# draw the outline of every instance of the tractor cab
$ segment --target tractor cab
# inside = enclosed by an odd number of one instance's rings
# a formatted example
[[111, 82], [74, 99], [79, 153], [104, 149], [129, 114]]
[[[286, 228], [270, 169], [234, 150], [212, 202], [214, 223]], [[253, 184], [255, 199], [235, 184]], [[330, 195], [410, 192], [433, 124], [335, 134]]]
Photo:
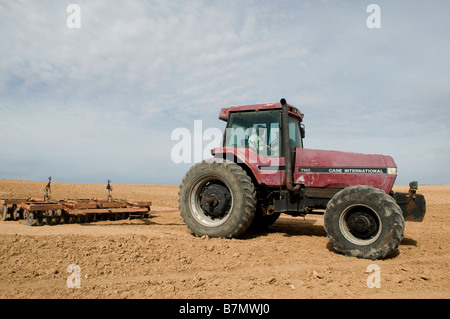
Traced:
[[[265, 104], [243, 106], [238, 106], [222, 109], [220, 119], [226, 121], [227, 125], [224, 136], [223, 143], [223, 147], [228, 147], [239, 148], [237, 147], [249, 148], [260, 156], [267, 157], [277, 157], [284, 156], [284, 146], [282, 142], [282, 107], [281, 103]], [[289, 105], [289, 122], [288, 126], [289, 146], [293, 152], [297, 148], [303, 148], [303, 139], [305, 135], [304, 126], [301, 124], [303, 117], [299, 110], [294, 107]]]
[[293, 172], [292, 168], [295, 161], [297, 150], [303, 149], [303, 139], [305, 135], [305, 129], [302, 123], [304, 115], [295, 107], [289, 104], [283, 99], [278, 103], [247, 105], [224, 108], [220, 111], [219, 118], [227, 122], [222, 146], [214, 149], [212, 153], [215, 157], [221, 157], [240, 164], [261, 184], [271, 187], [281, 187], [285, 185], [293, 185]]

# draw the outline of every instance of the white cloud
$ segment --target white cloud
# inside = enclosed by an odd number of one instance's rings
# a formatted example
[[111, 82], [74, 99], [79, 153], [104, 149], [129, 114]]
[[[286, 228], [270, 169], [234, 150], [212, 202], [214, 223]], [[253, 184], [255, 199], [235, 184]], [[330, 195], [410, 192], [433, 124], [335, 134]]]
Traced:
[[[158, 172], [151, 173], [164, 182], [164, 169], [182, 176], [184, 168], [170, 164], [170, 133], [178, 126], [190, 127], [195, 119], [203, 119], [206, 127], [222, 127], [224, 123], [216, 119], [222, 106], [275, 102], [283, 97], [304, 111], [308, 134], [307, 146], [339, 149], [339, 144], [364, 146], [356, 140], [368, 137], [378, 147], [409, 135], [411, 127], [422, 126], [421, 131], [412, 134], [422, 142], [433, 139], [432, 143], [446, 145], [438, 136], [426, 133], [432, 128], [448, 135], [449, 72], [449, 45], [442, 39], [449, 25], [442, 8], [449, 7], [444, 1], [429, 6], [430, 16], [416, 10], [419, 4], [407, 5], [407, 16], [401, 2], [380, 2], [383, 22], [381, 30], [368, 30], [364, 23], [367, 16], [364, 5], [345, 2], [235, 1], [77, 1], [81, 8], [81, 29], [67, 29], [66, 3], [55, 1], [22, 1], [2, 1], [0, 9], [0, 110], [3, 124], [0, 128], [0, 146], [14, 149], [0, 158], [0, 167], [16, 158], [26, 158], [30, 147], [34, 150], [35, 162], [27, 162], [28, 172], [23, 174], [3, 168], [0, 173], [26, 178], [43, 163], [58, 163], [61, 174], [68, 168], [63, 159], [75, 158], [81, 174], [95, 176], [96, 169], [117, 171], [117, 162], [134, 161], [136, 168], [152, 161]], [[124, 174], [143, 183], [145, 179], [137, 172]], [[430, 23], [413, 24], [410, 19], [420, 17]], [[136, 156], [120, 152], [126, 144]], [[102, 165], [102, 155], [111, 163]], [[50, 138], [53, 143], [41, 145]], [[169, 183], [177, 183], [176, 176]]]

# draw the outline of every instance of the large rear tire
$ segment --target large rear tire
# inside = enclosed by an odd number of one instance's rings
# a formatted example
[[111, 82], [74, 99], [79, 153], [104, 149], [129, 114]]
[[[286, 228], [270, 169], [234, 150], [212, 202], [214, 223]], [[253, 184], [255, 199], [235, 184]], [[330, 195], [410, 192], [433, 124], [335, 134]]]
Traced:
[[335, 250], [349, 256], [354, 256], [359, 258], [376, 259], [380, 259], [385, 258], [393, 250], [397, 249], [404, 235], [404, 220], [401, 209], [392, 197], [388, 195], [383, 191], [370, 186], [364, 186], [360, 185], [346, 188], [337, 193], [329, 202], [324, 217], [324, 225], [327, 235]]
[[222, 159], [213, 158], [194, 165], [185, 175], [180, 186], [179, 195], [179, 204], [180, 214], [188, 229], [196, 236], [203, 236], [227, 238], [236, 238], [245, 232], [251, 223], [255, 215], [256, 199], [255, 189], [251, 179], [241, 167], [233, 162]]

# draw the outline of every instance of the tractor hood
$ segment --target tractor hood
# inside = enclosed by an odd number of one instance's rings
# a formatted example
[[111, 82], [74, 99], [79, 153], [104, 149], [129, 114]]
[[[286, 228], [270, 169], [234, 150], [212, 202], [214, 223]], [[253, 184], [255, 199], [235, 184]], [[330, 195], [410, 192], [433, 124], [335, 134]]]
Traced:
[[336, 151], [320, 150], [297, 148], [295, 157], [294, 180], [294, 184], [302, 184], [308, 187], [329, 187], [342, 188], [355, 185], [370, 185], [383, 190], [387, 193], [389, 193], [395, 181], [396, 177], [397, 167], [392, 157], [384, 155], [366, 154]]

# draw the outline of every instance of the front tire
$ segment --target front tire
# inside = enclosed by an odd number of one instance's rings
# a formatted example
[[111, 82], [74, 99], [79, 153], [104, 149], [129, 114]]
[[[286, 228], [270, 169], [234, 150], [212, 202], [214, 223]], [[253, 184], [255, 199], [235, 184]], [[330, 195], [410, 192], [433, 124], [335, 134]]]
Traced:
[[337, 193], [329, 202], [324, 217], [324, 225], [327, 235], [335, 250], [349, 256], [354, 256], [359, 258], [376, 259], [380, 259], [385, 258], [393, 250], [397, 249], [404, 235], [404, 220], [401, 209], [392, 197], [388, 195], [383, 191], [370, 186], [364, 186], [360, 185], [346, 188]]
[[186, 174], [180, 186], [179, 195], [179, 204], [180, 214], [188, 229], [196, 236], [203, 236], [227, 238], [236, 238], [245, 232], [254, 218], [256, 203], [256, 193], [251, 179], [241, 167], [233, 162], [222, 159], [213, 158], [194, 165]]

